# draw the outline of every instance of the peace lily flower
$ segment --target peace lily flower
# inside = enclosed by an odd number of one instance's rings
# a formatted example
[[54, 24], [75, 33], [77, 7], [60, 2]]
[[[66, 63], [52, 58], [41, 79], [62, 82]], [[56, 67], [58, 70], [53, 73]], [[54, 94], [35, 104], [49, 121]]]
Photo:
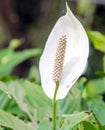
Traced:
[[77, 80], [83, 72], [86, 66], [89, 52], [89, 44], [87, 36], [85, 31], [82, 25], [81, 24], [73, 14], [69, 8], [67, 4], [66, 5], [67, 11], [65, 15], [65, 16], [60, 17], [52, 30], [50, 34], [46, 43], [46, 45], [40, 60], [39, 67], [41, 78], [42, 86], [44, 91], [49, 98], [53, 99], [54, 95], [55, 87], [56, 89], [56, 85], [59, 81], [59, 86], [56, 97], [56, 100], [65, 98], [65, 96], [66, 96], [73, 85]]

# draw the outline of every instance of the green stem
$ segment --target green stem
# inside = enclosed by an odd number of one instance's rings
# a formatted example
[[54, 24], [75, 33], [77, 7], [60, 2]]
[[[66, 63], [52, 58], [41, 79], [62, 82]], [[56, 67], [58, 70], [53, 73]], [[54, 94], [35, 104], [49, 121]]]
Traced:
[[56, 98], [59, 85], [59, 83], [56, 83], [56, 86], [53, 99], [52, 102], [52, 130], [56, 130]]

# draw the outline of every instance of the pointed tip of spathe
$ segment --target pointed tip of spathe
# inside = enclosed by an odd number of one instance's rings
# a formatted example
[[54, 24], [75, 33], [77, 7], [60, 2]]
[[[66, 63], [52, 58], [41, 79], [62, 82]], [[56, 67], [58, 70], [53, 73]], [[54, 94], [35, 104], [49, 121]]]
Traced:
[[68, 5], [67, 0], [66, 2], [66, 12], [67, 10], [66, 14], [71, 15], [69, 14], [73, 14], [72, 13]]
[[66, 9], [70, 8], [69, 7], [67, 1], [66, 2]]

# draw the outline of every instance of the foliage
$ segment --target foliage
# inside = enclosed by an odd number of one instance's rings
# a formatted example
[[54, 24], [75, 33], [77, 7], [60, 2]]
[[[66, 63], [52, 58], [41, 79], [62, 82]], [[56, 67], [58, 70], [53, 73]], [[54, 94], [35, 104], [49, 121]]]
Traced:
[[97, 31], [89, 31], [88, 34], [89, 37], [93, 43], [93, 44], [95, 48], [96, 49], [104, 53], [105, 53], [105, 35]]
[[[51, 130], [52, 124], [52, 107], [51, 100], [44, 94], [40, 84], [40, 80], [38, 72], [38, 68], [34, 66], [32, 66], [29, 75], [26, 79], [20, 79], [16, 78], [15, 80], [11, 78], [11, 79], [3, 81], [2, 79], [0, 82], [0, 130], [11, 130], [9, 129], [16, 130]], [[88, 31], [88, 35], [93, 44], [95, 48], [103, 54], [103, 71], [98, 72], [98, 75], [96, 79], [87, 80], [86, 77], [81, 77], [71, 90], [67, 97], [63, 100], [61, 100], [57, 101], [57, 130], [105, 130], [105, 104], [103, 98], [104, 98], [105, 90], [105, 56], [104, 52], [105, 46], [105, 42], [104, 44], [105, 39], [104, 35], [99, 32]], [[11, 75], [11, 72], [15, 66], [16, 66], [25, 60], [33, 56], [37, 56], [41, 53], [41, 49], [35, 49], [25, 50], [21, 52], [15, 52], [14, 49], [9, 47], [1, 51], [0, 56], [0, 77], [7, 77]]]
[[2, 77], [6, 76], [10, 74], [13, 68], [13, 67], [17, 66], [17, 65], [31, 57], [39, 55], [41, 52], [41, 50], [39, 49], [30, 49], [19, 52], [12, 51], [14, 50], [11, 48], [7, 48], [3, 50], [0, 52], [0, 77]]

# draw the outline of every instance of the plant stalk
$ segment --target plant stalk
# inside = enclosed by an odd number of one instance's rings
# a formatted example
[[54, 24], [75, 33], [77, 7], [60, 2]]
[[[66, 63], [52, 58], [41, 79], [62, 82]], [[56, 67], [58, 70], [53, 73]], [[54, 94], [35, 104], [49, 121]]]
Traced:
[[56, 83], [56, 86], [53, 99], [52, 102], [52, 130], [56, 130], [56, 107], [57, 103], [56, 98], [59, 85], [59, 83]]

